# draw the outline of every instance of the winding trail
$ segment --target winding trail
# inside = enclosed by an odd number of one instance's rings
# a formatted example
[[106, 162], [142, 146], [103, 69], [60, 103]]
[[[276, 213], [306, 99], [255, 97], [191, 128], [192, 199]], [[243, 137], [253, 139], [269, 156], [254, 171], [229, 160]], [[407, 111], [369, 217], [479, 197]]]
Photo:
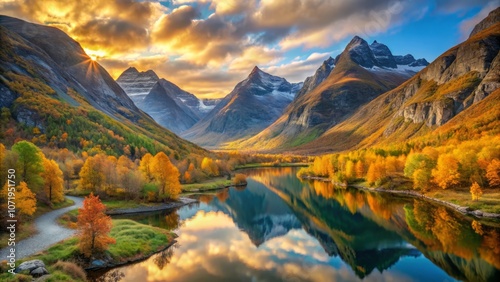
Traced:
[[[73, 236], [77, 231], [63, 227], [57, 223], [57, 218], [69, 211], [82, 207], [83, 203], [83, 198], [70, 196], [65, 197], [74, 201], [74, 205], [46, 213], [35, 219], [34, 223], [38, 233], [26, 239], [16, 242], [16, 259], [21, 259], [47, 249], [50, 246], [58, 242]], [[7, 256], [11, 247], [6, 247], [0, 250], [0, 260], [7, 259]]]

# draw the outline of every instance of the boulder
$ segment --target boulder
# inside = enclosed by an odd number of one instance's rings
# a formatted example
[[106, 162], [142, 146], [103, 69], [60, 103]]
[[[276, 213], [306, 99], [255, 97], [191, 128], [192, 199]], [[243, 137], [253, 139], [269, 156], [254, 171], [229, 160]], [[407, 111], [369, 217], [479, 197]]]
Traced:
[[35, 269], [30, 272], [30, 274], [34, 277], [39, 277], [44, 275], [49, 274], [49, 273], [45, 267], [39, 267]]
[[27, 270], [30, 272], [34, 270], [35, 269], [42, 267], [43, 267], [44, 269], [45, 265], [43, 262], [43, 261], [36, 259], [37, 260], [32, 260], [21, 263], [15, 270], [16, 273], [19, 273], [23, 271]]

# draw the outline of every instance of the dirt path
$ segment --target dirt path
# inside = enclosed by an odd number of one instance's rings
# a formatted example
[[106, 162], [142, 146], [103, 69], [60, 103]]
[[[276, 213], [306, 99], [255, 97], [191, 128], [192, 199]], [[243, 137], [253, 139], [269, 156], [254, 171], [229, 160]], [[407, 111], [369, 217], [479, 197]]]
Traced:
[[[37, 218], [34, 222], [36, 229], [38, 232], [37, 234], [21, 241], [17, 242], [15, 247], [16, 251], [16, 259], [20, 259], [34, 254], [44, 250], [50, 246], [60, 241], [68, 238], [74, 235], [77, 231], [60, 226], [57, 222], [57, 218], [69, 211], [81, 207], [83, 203], [83, 198], [70, 196], [65, 196], [74, 201], [74, 205], [46, 213]], [[5, 260], [11, 247], [7, 247], [0, 250], [0, 260]]]

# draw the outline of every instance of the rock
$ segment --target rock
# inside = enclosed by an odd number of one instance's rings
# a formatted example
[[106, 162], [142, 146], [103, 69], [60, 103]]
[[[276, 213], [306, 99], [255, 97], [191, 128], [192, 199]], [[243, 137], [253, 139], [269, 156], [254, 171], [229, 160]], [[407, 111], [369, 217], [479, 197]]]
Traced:
[[105, 266], [105, 262], [101, 260], [93, 260], [91, 263], [91, 267], [103, 267]]
[[45, 265], [43, 262], [43, 261], [36, 259], [37, 260], [32, 260], [21, 263], [15, 270], [16, 274], [17, 273], [27, 270], [31, 272], [33, 270], [42, 267], [43, 267], [44, 269]]
[[44, 275], [49, 274], [49, 273], [45, 267], [39, 267], [37, 268], [33, 270], [32, 270], [30, 274], [34, 277], [39, 277]]
[[456, 209], [458, 210], [458, 211], [465, 214], [468, 213], [469, 209], [468, 207], [460, 207]]
[[492, 26], [500, 21], [500, 8], [498, 8], [490, 12], [488, 16], [475, 26], [470, 35], [470, 37], [471, 37], [480, 32]]
[[483, 216], [483, 212], [479, 210], [476, 210], [472, 212], [475, 216], [482, 217]]

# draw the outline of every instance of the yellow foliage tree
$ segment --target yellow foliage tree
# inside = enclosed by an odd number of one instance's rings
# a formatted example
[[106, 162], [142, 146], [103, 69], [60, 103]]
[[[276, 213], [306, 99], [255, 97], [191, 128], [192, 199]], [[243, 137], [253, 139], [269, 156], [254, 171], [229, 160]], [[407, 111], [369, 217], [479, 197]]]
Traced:
[[151, 166], [153, 176], [159, 186], [159, 190], [158, 191], [159, 197], [166, 197], [176, 199], [181, 192], [181, 188], [180, 184], [179, 179], [180, 174], [178, 170], [170, 161], [170, 160], [166, 154], [160, 151], [158, 154], [154, 156]]
[[56, 203], [64, 201], [63, 181], [64, 182], [63, 178], [63, 174], [59, 166], [55, 161], [44, 158], [43, 162], [44, 170], [41, 175], [44, 180], [44, 191], [50, 202]]
[[358, 162], [357, 160], [355, 167], [356, 177], [359, 178], [363, 178], [364, 176], [365, 170], [363, 162], [359, 160]]
[[85, 162], [79, 174], [80, 178], [79, 188], [82, 190], [89, 190], [93, 192], [96, 192], [101, 189], [105, 181], [105, 176], [101, 169], [101, 165], [99, 161], [96, 157], [88, 157]]
[[16, 198], [16, 207], [21, 215], [26, 215], [30, 216], [34, 214], [36, 210], [36, 203], [37, 203], [35, 195], [28, 187], [26, 182], [22, 181], [17, 187]]
[[493, 159], [487, 167], [486, 172], [486, 176], [491, 187], [500, 187], [500, 160], [496, 159]]
[[449, 154], [443, 154], [438, 157], [437, 166], [436, 168], [432, 170], [433, 182], [443, 189], [446, 189], [450, 187], [459, 183], [460, 176], [459, 169], [459, 163], [457, 159], [453, 155]]
[[346, 166], [345, 171], [346, 177], [349, 179], [355, 178], [356, 174], [355, 173], [355, 166], [353, 162], [354, 161], [348, 160], [346, 163], [345, 168]]
[[483, 192], [480, 186], [477, 182], [474, 182], [471, 187], [470, 189], [471, 197], [472, 195], [472, 200], [476, 201], [477, 200], [482, 196]]
[[143, 176], [145, 181], [150, 181], [153, 179], [152, 168], [151, 168], [153, 157], [150, 153], [146, 153], [142, 158], [139, 165], [139, 169], [141, 172]]

